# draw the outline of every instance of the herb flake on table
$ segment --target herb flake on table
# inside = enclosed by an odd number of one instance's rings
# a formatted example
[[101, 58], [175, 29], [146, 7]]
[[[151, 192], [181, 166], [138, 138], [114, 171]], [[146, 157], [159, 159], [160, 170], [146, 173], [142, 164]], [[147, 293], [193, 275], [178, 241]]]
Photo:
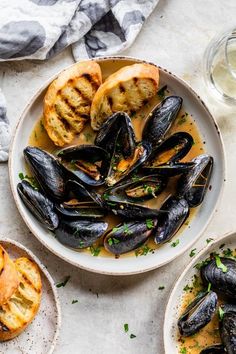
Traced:
[[130, 334], [130, 337], [131, 339], [136, 338], [136, 335], [132, 334]]
[[66, 276], [63, 282], [56, 284], [57, 289], [58, 288], [63, 287], [65, 287], [69, 280], [70, 280], [71, 276], [67, 275], [69, 276]]
[[124, 331], [127, 333], [129, 330], [129, 326], [126, 322], [124, 325]]
[[78, 303], [78, 300], [72, 300], [72, 304]]
[[162, 290], [165, 289], [165, 286], [160, 286], [159, 285], [158, 290]]

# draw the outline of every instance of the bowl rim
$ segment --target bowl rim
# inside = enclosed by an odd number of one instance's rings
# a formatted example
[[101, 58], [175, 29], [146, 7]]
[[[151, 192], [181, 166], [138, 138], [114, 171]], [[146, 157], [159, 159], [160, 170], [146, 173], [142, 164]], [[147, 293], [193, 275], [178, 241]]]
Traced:
[[53, 279], [46, 267], [32, 251], [18, 241], [8, 238], [4, 237], [0, 237], [0, 244], [3, 243], [8, 243], [11, 245], [15, 246], [20, 249], [27, 253], [31, 259], [35, 262], [48, 281], [50, 285], [52, 291], [55, 304], [56, 308], [56, 330], [54, 333], [53, 339], [50, 347], [46, 354], [52, 354], [54, 351], [58, 341], [61, 328], [62, 321], [61, 308], [59, 296]]
[[33, 226], [31, 227], [26, 218], [17, 200], [16, 191], [13, 184], [12, 166], [13, 162], [13, 155], [12, 153], [17, 131], [19, 126], [24, 119], [29, 108], [37, 98], [46, 88], [60, 73], [74, 65], [75, 63], [65, 67], [53, 75], [47, 80], [44, 83], [36, 92], [27, 103], [20, 116], [13, 133], [12, 136], [9, 149], [9, 159], [8, 168], [11, 190], [15, 203], [20, 214], [26, 225], [36, 238], [48, 249], [54, 254], [65, 261], [81, 269], [95, 273], [120, 276], [138, 274], [154, 270], [163, 266], [171, 262], [176, 258], [180, 256], [190, 248], [202, 235], [212, 219], [213, 215], [214, 215], [223, 194], [224, 187], [226, 180], [226, 154], [221, 132], [216, 121], [204, 102], [200, 97], [190, 86], [186, 81], [180, 78], [168, 70], [154, 63], [147, 60], [130, 56], [103, 56], [92, 58], [79, 60], [78, 62], [88, 60], [99, 62], [102, 61], [118, 60], [134, 61], [138, 63], [142, 63], [154, 65], [164, 72], [173, 77], [178, 83], [186, 88], [197, 100], [204, 109], [208, 115], [217, 132], [219, 145], [222, 155], [222, 173], [223, 177], [218, 196], [215, 204], [204, 227], [189, 244], [182, 248], [180, 252], [174, 256], [169, 260], [164, 261], [160, 264], [151, 266], [135, 271], [110, 271], [92, 268], [80, 264], [69, 259], [49, 246], [39, 237], [35, 233]]
[[234, 231], [232, 230], [225, 233], [221, 236], [219, 238], [215, 239], [210, 243], [202, 247], [195, 257], [194, 256], [190, 263], [182, 267], [182, 270], [180, 274], [175, 280], [172, 286], [166, 301], [163, 326], [162, 336], [165, 353], [167, 353], [167, 340], [166, 338], [167, 334], [167, 330], [166, 328], [171, 305], [172, 299], [174, 295], [178, 289], [180, 284], [182, 281], [186, 276], [186, 275], [189, 271], [198, 261], [204, 254], [208, 252], [209, 249], [214, 248], [218, 243], [222, 243], [222, 241], [225, 241], [230, 237], [236, 233], [236, 228]]

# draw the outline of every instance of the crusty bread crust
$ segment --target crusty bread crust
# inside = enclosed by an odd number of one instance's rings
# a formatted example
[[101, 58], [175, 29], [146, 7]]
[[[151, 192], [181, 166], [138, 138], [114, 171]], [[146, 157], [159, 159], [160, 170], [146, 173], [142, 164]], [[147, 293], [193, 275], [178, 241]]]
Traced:
[[98, 130], [111, 113], [118, 111], [124, 111], [130, 114], [141, 108], [141, 106], [156, 94], [159, 86], [159, 70], [156, 66], [149, 64], [144, 64], [135, 64], [124, 67], [109, 76], [105, 81], [98, 89], [94, 97], [91, 108], [91, 125], [94, 130]]
[[11, 259], [10, 258], [8, 254], [4, 249], [4, 248], [0, 246], [0, 305], [1, 305], [7, 302], [18, 287], [19, 285], [19, 278], [15, 265]]
[[80, 133], [90, 117], [90, 113], [91, 103], [95, 93], [102, 81], [102, 76], [100, 66], [94, 61], [86, 61], [82, 62], [78, 62], [62, 72], [50, 85], [44, 99], [44, 111], [43, 124], [49, 136], [54, 143], [59, 146], [63, 146], [72, 142], [76, 134]]
[[21, 257], [14, 262], [19, 275], [20, 283], [18, 288], [9, 300], [9, 301], [0, 307], [0, 341], [10, 340], [18, 335], [30, 324], [36, 315], [39, 309], [42, 291], [42, 285], [40, 273], [37, 265], [32, 261], [24, 257]]

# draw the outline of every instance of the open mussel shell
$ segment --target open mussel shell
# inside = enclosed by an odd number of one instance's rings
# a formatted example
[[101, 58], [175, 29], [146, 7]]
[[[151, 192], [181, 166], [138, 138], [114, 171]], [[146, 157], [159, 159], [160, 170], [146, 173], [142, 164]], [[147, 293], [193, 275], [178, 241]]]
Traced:
[[236, 261], [232, 259], [218, 256], [221, 263], [225, 267], [224, 271], [216, 264], [217, 260], [214, 258], [210, 260], [207, 264], [202, 266], [200, 271], [202, 280], [205, 285], [211, 284], [212, 289], [222, 294], [222, 295], [235, 300], [236, 298]]
[[224, 347], [222, 344], [215, 344], [217, 345], [213, 345], [203, 349], [204, 350], [201, 350], [200, 354], [226, 354], [226, 350], [225, 352]]
[[196, 333], [210, 322], [215, 312], [217, 305], [218, 298], [216, 293], [212, 291], [208, 292], [200, 293], [189, 305], [181, 316], [178, 321], [178, 327], [181, 335], [186, 336], [190, 336]]
[[183, 101], [181, 97], [177, 96], [168, 96], [157, 106], [152, 110], [148, 117], [145, 125], [143, 130], [142, 139], [151, 143], [153, 148], [159, 145], [163, 140], [166, 134], [170, 128], [178, 114], [181, 108]]
[[219, 326], [220, 332], [220, 336], [223, 344], [226, 350], [226, 353], [231, 354], [235, 354], [236, 352], [236, 313], [234, 312], [225, 312], [222, 319], [220, 322], [220, 328]]
[[97, 146], [93, 145], [80, 145], [78, 146], [72, 146], [64, 149], [59, 152], [58, 156], [61, 160], [64, 166], [77, 178], [84, 183], [91, 186], [99, 186], [104, 183], [108, 168], [109, 155], [105, 150]]
[[160, 176], [173, 177], [178, 175], [187, 173], [191, 171], [191, 170], [195, 165], [195, 163], [193, 162], [172, 162], [174, 163], [170, 163], [157, 166], [153, 167], [145, 166], [143, 167], [143, 171], [144, 171], [148, 174], [155, 174]]
[[67, 197], [75, 198], [82, 202], [87, 201], [92, 201], [99, 206], [103, 207], [103, 202], [100, 194], [99, 194], [93, 190], [87, 188], [76, 180], [68, 180], [66, 183], [66, 193]]
[[137, 176], [108, 189], [104, 192], [102, 196], [104, 200], [115, 201], [123, 201], [125, 200], [134, 202], [148, 200], [157, 197], [165, 188], [167, 184], [167, 180], [156, 175], [147, 175], [149, 176], [139, 177]]
[[160, 165], [172, 163], [176, 162], [180, 160], [185, 157], [190, 150], [193, 144], [193, 138], [189, 133], [185, 132], [177, 132], [168, 138], [160, 145], [154, 149], [153, 149], [151, 154], [148, 160], [145, 165], [151, 167], [156, 167]]
[[58, 162], [56, 158], [47, 152], [39, 148], [29, 146], [24, 149], [24, 156], [28, 164], [33, 175], [42, 189], [46, 194], [46, 195], [54, 200], [60, 200], [64, 198], [65, 194], [65, 182], [67, 178], [67, 173], [63, 166]]
[[61, 220], [58, 227], [55, 231], [55, 235], [58, 241], [65, 245], [69, 247], [81, 249], [84, 248], [89, 247], [101, 237], [107, 229], [108, 225], [106, 222], [100, 221], [95, 220], [91, 222], [91, 220]]
[[134, 150], [136, 145], [135, 136], [131, 120], [127, 113], [123, 112], [118, 112], [111, 115], [102, 126], [98, 132], [95, 141], [95, 145], [99, 146], [106, 150], [110, 154], [114, 153], [115, 146], [118, 142], [117, 141], [118, 134], [122, 138], [120, 139], [123, 146], [124, 152], [123, 150], [124, 156], [130, 156]]
[[187, 218], [189, 214], [189, 207], [187, 202], [184, 198], [180, 199], [170, 196], [163, 204], [160, 209], [160, 212], [164, 212], [159, 216], [157, 226], [154, 233], [154, 241], [158, 244], [164, 243], [170, 240], [176, 233], [182, 225]]
[[123, 152], [117, 151], [116, 147], [113, 156], [111, 162], [109, 171], [106, 179], [106, 183], [108, 186], [112, 186], [116, 184], [124, 179], [129, 176], [131, 172], [132, 172], [140, 166], [146, 161], [149, 156], [151, 152], [151, 145], [146, 142], [139, 142], [136, 146], [132, 155], [126, 158], [124, 157]]
[[121, 224], [114, 228], [105, 235], [104, 242], [104, 246], [106, 250], [116, 255], [123, 254], [136, 249], [143, 245], [147, 240], [150, 236], [157, 222], [155, 218], [147, 221], [134, 221]]
[[201, 204], [203, 200], [210, 181], [213, 165], [213, 158], [207, 154], [203, 154], [196, 157], [190, 162], [194, 162], [195, 166], [187, 173], [181, 176], [178, 182], [177, 190], [178, 196], [183, 197], [188, 201], [190, 207], [195, 207]]
[[59, 220], [54, 207], [54, 203], [50, 200], [47, 197], [44, 193], [40, 192], [31, 186], [29, 182], [23, 180], [22, 182], [17, 185], [17, 190], [20, 197], [24, 203], [33, 215], [43, 224], [49, 229], [52, 230], [56, 229], [59, 223]]

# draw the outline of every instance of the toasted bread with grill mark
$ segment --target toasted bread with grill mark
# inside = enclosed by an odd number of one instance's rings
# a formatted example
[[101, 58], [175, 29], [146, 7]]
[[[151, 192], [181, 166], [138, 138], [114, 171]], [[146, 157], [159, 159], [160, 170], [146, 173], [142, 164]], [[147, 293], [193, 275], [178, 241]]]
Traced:
[[51, 84], [48, 89], [44, 99], [44, 111], [43, 124], [51, 140], [58, 146], [63, 146], [72, 142], [76, 134], [81, 132], [85, 124], [90, 117], [91, 102], [96, 92], [102, 81], [102, 76], [100, 67], [95, 61], [83, 61], [75, 64], [61, 73]]
[[6, 303], [18, 287], [19, 285], [19, 278], [17, 270], [14, 263], [13, 263], [5, 249], [1, 246], [0, 247], [0, 305]]
[[20, 280], [19, 286], [5, 305], [0, 306], [0, 341], [5, 341], [13, 338], [20, 334], [30, 323], [34, 318], [38, 311], [41, 299], [42, 287], [40, 272], [36, 264], [30, 260], [24, 257], [18, 259], [14, 262], [18, 272]]
[[149, 64], [134, 64], [122, 68], [107, 78], [97, 91], [94, 97], [91, 108], [91, 125], [94, 130], [99, 130], [101, 126], [112, 113], [119, 111], [123, 111], [129, 114], [131, 114], [139, 110], [151, 98], [156, 94], [159, 84], [159, 70], [156, 66]]

